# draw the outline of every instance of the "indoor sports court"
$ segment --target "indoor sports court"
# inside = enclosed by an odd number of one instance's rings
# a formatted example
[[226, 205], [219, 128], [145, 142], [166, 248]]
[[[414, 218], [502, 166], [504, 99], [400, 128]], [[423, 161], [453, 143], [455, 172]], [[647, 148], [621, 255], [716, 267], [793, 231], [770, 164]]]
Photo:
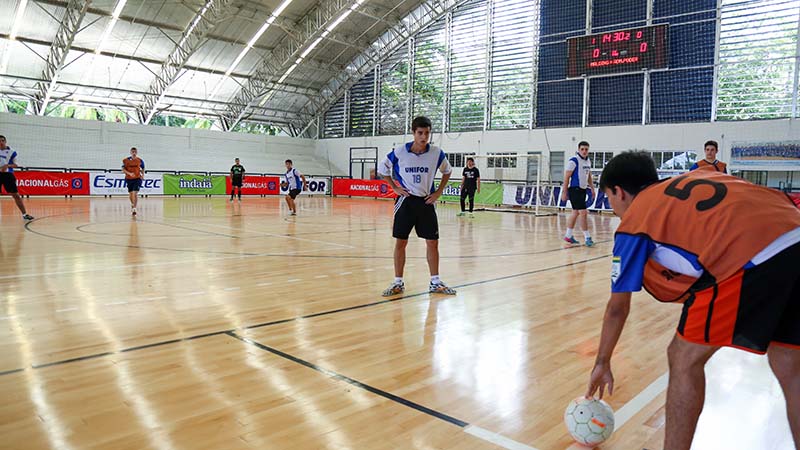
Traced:
[[0, 127], [0, 449], [223, 449], [794, 450], [800, 437], [800, 264], [800, 182], [800, 1], [767, 0], [0, 0]]

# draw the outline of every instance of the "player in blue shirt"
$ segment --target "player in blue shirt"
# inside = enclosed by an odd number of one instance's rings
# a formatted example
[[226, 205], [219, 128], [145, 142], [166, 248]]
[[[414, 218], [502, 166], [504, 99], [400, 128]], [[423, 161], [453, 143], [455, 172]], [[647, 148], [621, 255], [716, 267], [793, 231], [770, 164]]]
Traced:
[[0, 193], [4, 190], [13, 197], [18, 208], [21, 212], [24, 220], [29, 221], [35, 218], [27, 213], [21, 197], [18, 193], [17, 183], [14, 174], [14, 169], [18, 167], [16, 159], [17, 155], [16, 151], [7, 146], [7, 142], [5, 136], [0, 136]]
[[[439, 257], [438, 244], [439, 234], [435, 203], [441, 195], [451, 176], [452, 169], [444, 152], [438, 147], [430, 144], [432, 124], [429, 118], [420, 116], [414, 119], [412, 125], [414, 141], [400, 145], [389, 153], [378, 167], [379, 174], [390, 184], [398, 196], [394, 210], [393, 236], [396, 240], [394, 252], [395, 281], [382, 294], [387, 297], [401, 294], [404, 290], [403, 276], [406, 257], [406, 249], [411, 231], [415, 228], [418, 237], [426, 240], [428, 262], [431, 278], [428, 292], [455, 295], [455, 291], [446, 285], [439, 277]], [[435, 190], [435, 178], [437, 170], [443, 174], [439, 187]]]
[[586, 200], [587, 190], [592, 192], [594, 198], [594, 189], [591, 171], [592, 165], [588, 158], [589, 148], [589, 142], [581, 141], [578, 145], [578, 151], [567, 163], [561, 197], [562, 201], [570, 200], [573, 211], [568, 220], [568, 224], [564, 239], [568, 244], [579, 244], [572, 234], [577, 221], [583, 229], [585, 244], [590, 247], [594, 245], [591, 235], [588, 229], [588, 214]]

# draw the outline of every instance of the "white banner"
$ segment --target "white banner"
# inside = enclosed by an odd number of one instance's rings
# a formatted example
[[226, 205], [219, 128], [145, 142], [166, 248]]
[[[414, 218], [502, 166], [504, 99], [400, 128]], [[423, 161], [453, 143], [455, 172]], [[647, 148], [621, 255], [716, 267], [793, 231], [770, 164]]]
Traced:
[[[537, 193], [536, 186], [514, 185], [505, 184], [503, 187], [503, 204], [513, 206], [535, 207], [537, 203], [541, 206], [572, 208], [569, 201], [563, 202], [560, 200], [561, 190], [561, 185], [541, 185]], [[598, 193], [598, 197], [594, 197], [587, 193], [587, 209], [591, 210], [610, 211], [611, 209], [609, 202], [603, 193]]]
[[[308, 191], [303, 191], [300, 193], [311, 194], [326, 194], [330, 192], [331, 188], [331, 183], [329, 178], [310, 178], [306, 177], [306, 181], [308, 182]], [[288, 189], [281, 188], [281, 194], [288, 194]], [[281, 177], [281, 182], [285, 181], [285, 177]]]
[[[90, 195], [127, 195], [128, 191], [125, 182], [125, 175], [121, 173], [112, 173], [92, 172], [90, 175]], [[140, 191], [140, 195], [159, 195], [163, 194], [163, 183], [161, 174], [150, 176], [146, 174]]]

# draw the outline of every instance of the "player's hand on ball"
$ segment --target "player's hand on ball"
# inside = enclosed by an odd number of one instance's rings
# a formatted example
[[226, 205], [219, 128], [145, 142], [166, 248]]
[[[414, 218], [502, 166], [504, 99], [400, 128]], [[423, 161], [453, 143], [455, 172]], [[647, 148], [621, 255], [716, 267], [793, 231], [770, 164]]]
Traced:
[[602, 399], [607, 386], [609, 395], [613, 395], [614, 380], [610, 365], [606, 364], [596, 364], [593, 369], [590, 378], [589, 386], [585, 398], [592, 398], [599, 389], [599, 398]]

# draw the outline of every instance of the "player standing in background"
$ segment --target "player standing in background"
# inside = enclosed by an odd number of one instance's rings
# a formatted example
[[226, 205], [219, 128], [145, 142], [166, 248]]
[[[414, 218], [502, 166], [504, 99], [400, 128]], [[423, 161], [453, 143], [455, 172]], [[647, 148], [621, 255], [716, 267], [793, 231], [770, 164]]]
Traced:
[[715, 171], [721, 172], [727, 174], [727, 165], [716, 158], [718, 151], [718, 143], [713, 140], [709, 140], [704, 145], [705, 158], [697, 162], [691, 166], [690, 171], [696, 170], [700, 168], [713, 167]]
[[[611, 294], [604, 317], [598, 352], [586, 396], [590, 397], [599, 389], [601, 399], [606, 388], [613, 394], [614, 381], [611, 369], [611, 358], [630, 310], [632, 293], [644, 288], [659, 301], [683, 303], [683, 311], [677, 325], [677, 332], [668, 348], [669, 374], [666, 407], [665, 450], [689, 450], [704, 403], [706, 362], [720, 347], [732, 347], [760, 354], [767, 353], [770, 366], [784, 393], [791, 431], [796, 445], [800, 448], [800, 283], [800, 211], [783, 193], [714, 171], [700, 170], [659, 182], [654, 161], [646, 152], [626, 152], [610, 160], [602, 172], [600, 185], [621, 222], [615, 234], [611, 278]], [[723, 230], [727, 230], [711, 239], [696, 230]]]
[[239, 158], [235, 158], [235, 164], [231, 167], [230, 171], [231, 179], [231, 193], [230, 202], [234, 202], [234, 194], [238, 186], [238, 199], [241, 204], [242, 193], [243, 179], [245, 175], [245, 169], [240, 163]]
[[475, 164], [474, 158], [470, 157], [467, 160], [467, 167], [465, 167], [462, 173], [462, 181], [460, 199], [461, 212], [457, 215], [464, 216], [466, 208], [465, 201], [468, 197], [469, 201], [469, 209], [470, 217], [473, 217], [474, 202], [475, 194], [480, 192], [480, 173]]
[[285, 198], [290, 210], [290, 215], [296, 215], [296, 205], [295, 200], [302, 190], [306, 190], [308, 185], [307, 181], [304, 175], [297, 170], [293, 168], [292, 160], [288, 159], [285, 162], [285, 166], [287, 170], [284, 176], [286, 185], [288, 190], [288, 194]]
[[594, 245], [591, 235], [588, 229], [588, 214], [586, 202], [587, 189], [592, 192], [594, 198], [594, 189], [591, 171], [592, 165], [588, 158], [589, 148], [589, 142], [581, 141], [578, 145], [578, 151], [567, 163], [561, 197], [562, 202], [569, 199], [573, 210], [569, 218], [564, 240], [571, 244], [578, 244], [573, 235], [573, 230], [578, 220], [580, 226], [583, 230], [586, 245], [590, 247]]
[[130, 156], [123, 159], [122, 169], [125, 175], [125, 182], [128, 189], [131, 206], [131, 212], [134, 217], [137, 213], [138, 195], [141, 188], [144, 175], [145, 164], [143, 160], [137, 156], [138, 152], [137, 147], [132, 147], [130, 151]]
[[[383, 292], [383, 296], [394, 296], [404, 292], [403, 276], [406, 257], [406, 249], [411, 231], [415, 229], [418, 236], [426, 241], [426, 255], [431, 277], [429, 292], [456, 295], [455, 291], [442, 282], [439, 276], [439, 252], [438, 247], [439, 231], [435, 203], [441, 195], [451, 176], [452, 168], [444, 152], [438, 147], [430, 144], [432, 122], [426, 117], [416, 117], [412, 122], [413, 142], [403, 144], [394, 149], [387, 155], [379, 166], [379, 172], [394, 190], [397, 195], [394, 211], [393, 235], [395, 239], [394, 258], [395, 281]], [[434, 190], [435, 179], [437, 170], [443, 174], [438, 189]]]
[[5, 136], [0, 135], [0, 194], [4, 188], [6, 193], [10, 194], [13, 198], [18, 208], [22, 214], [22, 218], [27, 221], [33, 220], [35, 218], [28, 214], [21, 197], [18, 193], [17, 183], [14, 174], [14, 169], [18, 167], [16, 158], [18, 153], [7, 146], [7, 142]]

